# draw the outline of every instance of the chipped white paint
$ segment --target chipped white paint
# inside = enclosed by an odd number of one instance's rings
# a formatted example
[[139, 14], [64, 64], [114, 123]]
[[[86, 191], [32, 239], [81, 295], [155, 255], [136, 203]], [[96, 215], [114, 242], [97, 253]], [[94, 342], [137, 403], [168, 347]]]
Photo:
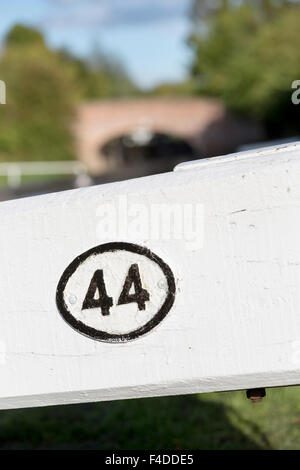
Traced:
[[[185, 165], [185, 170], [123, 182], [7, 202], [0, 204], [0, 320], [1, 361], [0, 406], [4, 408], [188, 393], [300, 384], [300, 144], [288, 145]], [[145, 205], [168, 203], [204, 204], [204, 246], [188, 249], [182, 239], [158, 240], [131, 238], [127, 240], [110, 240], [135, 243], [148, 248], [170, 266], [176, 280], [176, 298], [173, 306], [161, 323], [145, 335], [129, 342], [113, 344], [96, 341], [77, 332], [66, 323], [57, 310], [55, 298], [57, 285], [63, 272], [76, 256], [104, 242], [97, 234], [97, 210], [101, 204], [111, 203], [126, 193], [129, 204], [138, 202]], [[126, 275], [127, 265], [116, 276], [121, 281]]]

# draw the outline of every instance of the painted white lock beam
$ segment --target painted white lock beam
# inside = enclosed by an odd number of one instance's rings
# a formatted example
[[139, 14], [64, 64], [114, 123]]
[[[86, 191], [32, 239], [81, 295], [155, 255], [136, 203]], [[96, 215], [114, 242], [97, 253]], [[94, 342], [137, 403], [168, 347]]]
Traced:
[[165, 395], [170, 395], [300, 384], [300, 142], [289, 145], [252, 151], [179, 165], [174, 172], [132, 180], [0, 203], [0, 408], [11, 408]]

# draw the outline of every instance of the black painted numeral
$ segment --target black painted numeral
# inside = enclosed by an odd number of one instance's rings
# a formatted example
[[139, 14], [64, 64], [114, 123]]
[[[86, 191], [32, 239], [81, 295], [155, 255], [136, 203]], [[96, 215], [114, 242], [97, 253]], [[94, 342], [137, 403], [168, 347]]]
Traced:
[[[140, 276], [139, 269], [137, 263], [130, 266], [121, 294], [120, 294], [117, 305], [127, 304], [129, 303], [136, 302], [138, 306], [139, 310], [145, 310], [145, 302], [149, 300], [150, 296], [147, 290], [143, 288]], [[104, 317], [110, 314], [110, 309], [113, 305], [113, 299], [107, 295], [106, 287], [104, 281], [103, 270], [96, 270], [93, 276], [83, 303], [82, 306], [82, 310], [101, 307], [101, 312]], [[130, 293], [133, 286], [135, 292]], [[95, 298], [95, 295], [98, 290], [98, 297]]]
[[[145, 310], [145, 302], [149, 300], [150, 298], [148, 291], [145, 289], [143, 289], [140, 276], [139, 269], [137, 264], [133, 264], [129, 269], [123, 288], [118, 301], [118, 305], [131, 303], [132, 302], [136, 302], [138, 306], [139, 310]], [[134, 285], [134, 293], [130, 294], [130, 290]]]
[[[99, 307], [101, 308], [101, 312], [104, 317], [110, 314], [109, 310], [113, 305], [113, 299], [107, 295], [103, 274], [103, 270], [97, 270], [94, 274], [91, 281], [85, 298], [82, 306], [82, 310], [87, 309]], [[98, 289], [99, 297], [95, 299], [95, 294]]]

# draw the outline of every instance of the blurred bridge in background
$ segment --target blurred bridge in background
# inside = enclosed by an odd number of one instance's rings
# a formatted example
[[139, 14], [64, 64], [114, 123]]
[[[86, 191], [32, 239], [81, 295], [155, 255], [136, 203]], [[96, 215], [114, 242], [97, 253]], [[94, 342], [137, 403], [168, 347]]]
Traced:
[[73, 128], [76, 144], [77, 156], [92, 174], [104, 174], [132, 166], [141, 168], [140, 173], [148, 174], [153, 172], [168, 171], [172, 169], [176, 163], [188, 159], [214, 156], [234, 151], [239, 145], [263, 140], [262, 129], [256, 124], [241, 120], [231, 114], [219, 100], [203, 98], [192, 99], [182, 98], [167, 99], [163, 98], [137, 99], [86, 102], [80, 105]]
[[220, 155], [236, 151], [242, 145], [257, 142], [263, 139], [263, 133], [259, 125], [240, 119], [229, 112], [220, 101], [206, 98], [191, 99], [183, 98], [170, 99], [162, 98], [85, 102], [79, 106], [73, 129], [77, 161], [43, 162], [4, 162], [0, 164], [0, 176], [7, 185], [0, 187], [0, 200], [4, 200], [59, 191], [92, 184], [100, 184], [171, 171], [180, 162]]

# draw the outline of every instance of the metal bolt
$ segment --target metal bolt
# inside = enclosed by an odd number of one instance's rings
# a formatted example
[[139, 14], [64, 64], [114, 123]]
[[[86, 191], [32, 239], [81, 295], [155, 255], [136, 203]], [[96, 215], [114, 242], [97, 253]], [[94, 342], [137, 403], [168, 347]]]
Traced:
[[254, 403], [261, 402], [263, 397], [267, 396], [266, 395], [266, 391], [265, 388], [254, 388], [256, 389], [251, 389], [247, 390], [246, 395], [247, 393], [247, 398], [248, 398]]
[[160, 279], [157, 284], [160, 289], [165, 289], [166, 287], [166, 280], [164, 279]]
[[70, 304], [74, 305], [77, 301], [77, 297], [75, 295], [71, 294], [69, 297], [69, 300]]

